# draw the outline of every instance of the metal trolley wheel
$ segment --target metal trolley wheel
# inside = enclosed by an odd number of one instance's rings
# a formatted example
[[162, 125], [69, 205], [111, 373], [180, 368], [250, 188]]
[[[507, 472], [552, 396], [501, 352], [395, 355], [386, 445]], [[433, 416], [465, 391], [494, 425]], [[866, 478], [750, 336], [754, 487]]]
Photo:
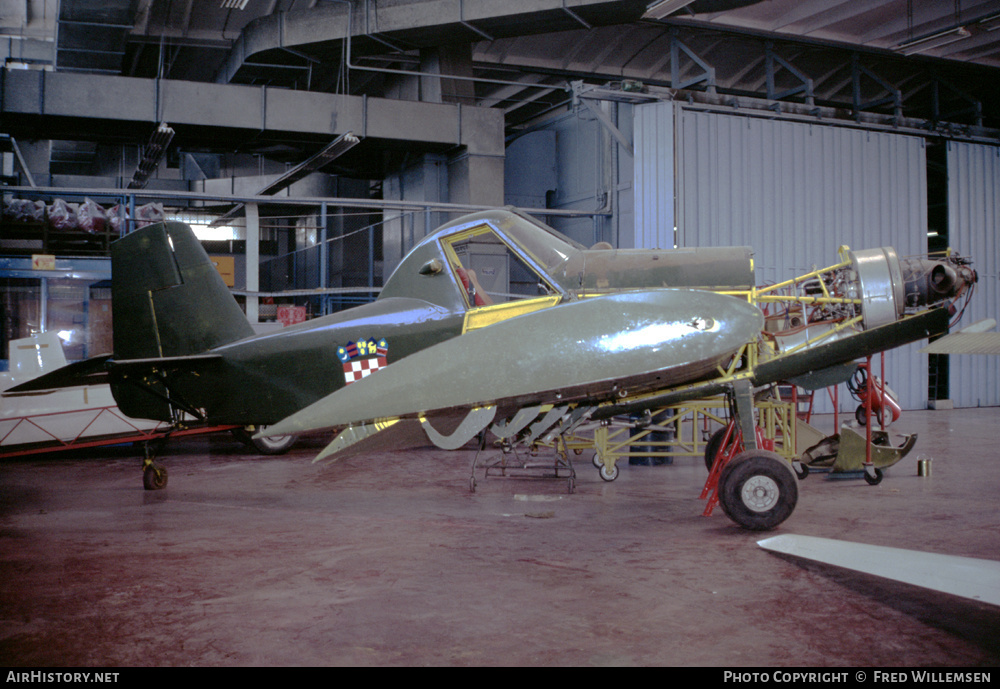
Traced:
[[602, 480], [609, 482], [616, 480], [619, 475], [619, 467], [616, 465], [612, 466], [610, 470], [602, 463], [599, 469], [599, 474]]

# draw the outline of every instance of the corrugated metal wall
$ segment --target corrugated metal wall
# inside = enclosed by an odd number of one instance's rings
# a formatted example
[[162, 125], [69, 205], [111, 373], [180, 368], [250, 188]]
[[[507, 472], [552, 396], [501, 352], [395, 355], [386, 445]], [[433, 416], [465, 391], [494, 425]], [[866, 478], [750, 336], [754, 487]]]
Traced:
[[[902, 256], [926, 252], [926, 155], [922, 138], [823, 125], [711, 113], [687, 108], [677, 102], [672, 119], [660, 118], [660, 129], [674, 128], [676, 168], [676, 214], [679, 246], [751, 245], [755, 250], [758, 284], [781, 280], [837, 261], [837, 248], [844, 243], [856, 249], [892, 245]], [[921, 345], [911, 345], [888, 354], [886, 379], [906, 408], [925, 408], [927, 396], [927, 358], [916, 351]], [[666, 134], [647, 123], [642, 129], [636, 127], [636, 152], [648, 147], [641, 137], [661, 139]], [[637, 199], [636, 208], [648, 208], [652, 201]], [[854, 409], [850, 400], [841, 402], [842, 410]], [[642, 187], [643, 194], [654, 194], [657, 190]]]
[[675, 105], [671, 102], [660, 102], [636, 107], [634, 111], [634, 184], [635, 212], [634, 235], [627, 237], [625, 232], [621, 232], [619, 248], [673, 248], [675, 240], [674, 168], [675, 164], [673, 116]]
[[[972, 257], [979, 279], [973, 299], [958, 326], [964, 327], [984, 318], [1000, 319], [1000, 241], [1000, 147], [951, 142], [948, 146], [948, 171], [949, 243], [959, 253]], [[996, 356], [974, 355], [951, 355], [950, 360], [950, 395], [956, 406], [967, 407], [1000, 405], [1000, 362]]]

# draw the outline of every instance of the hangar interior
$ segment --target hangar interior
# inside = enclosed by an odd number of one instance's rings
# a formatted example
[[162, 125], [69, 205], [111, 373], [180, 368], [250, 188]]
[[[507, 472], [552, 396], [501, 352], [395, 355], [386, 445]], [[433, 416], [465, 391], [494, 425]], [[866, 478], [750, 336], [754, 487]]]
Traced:
[[[604, 241], [618, 247], [751, 245], [762, 280], [779, 280], [831, 261], [838, 246], [894, 246], [906, 256], [949, 247], [974, 257], [981, 282], [967, 322], [998, 312], [994, 235], [997, 227], [997, 8], [993, 2], [674, 2], [647, 9], [648, 2], [300, 1], [204, 2], [13, 0], [3, 6], [4, 63], [1, 110], [6, 190], [3, 241], [5, 301], [2, 345], [35, 329], [61, 328], [73, 360], [104, 351], [100, 281], [66, 282], [66, 267], [42, 278], [24, 260], [33, 252], [75, 258], [73, 269], [100, 272], [110, 236], [158, 212], [201, 225], [211, 254], [224, 255], [251, 321], [275, 321], [275, 300], [324, 313], [370, 299], [409, 248], [430, 230], [470, 209], [508, 204], [543, 211], [542, 219], [586, 245]], [[927, 368], [912, 351], [894, 356], [890, 377], [908, 409], [947, 399], [962, 407], [1000, 405], [999, 391], [981, 387], [998, 376], [993, 363], [937, 360]], [[74, 214], [86, 200], [98, 218], [80, 229]], [[324, 297], [287, 296], [289, 289], [331, 289]]]
[[[370, 301], [407, 252], [436, 227], [471, 211], [505, 205], [525, 209], [586, 247], [605, 242], [618, 249], [751, 245], [759, 280], [775, 282], [834, 262], [839, 247], [893, 246], [904, 256], [951, 248], [972, 258], [980, 280], [961, 325], [1000, 314], [1000, 2], [985, 0], [303, 0], [0, 0], [0, 136], [4, 205], [0, 236], [0, 349], [33, 332], [57, 330], [70, 362], [111, 350], [109, 242], [151, 220], [180, 220], [193, 225], [255, 328], [265, 332], [293, 319], [326, 314]], [[509, 643], [518, 632], [517, 613], [488, 595], [486, 604], [505, 610], [504, 658], [430, 648], [394, 655], [392, 638], [368, 639], [356, 617], [358, 645], [342, 656], [282, 655], [262, 640], [254, 649], [219, 650], [205, 637], [196, 662], [382, 664], [457, 663], [719, 664], [722, 657], [661, 655], [652, 642], [628, 637], [638, 651], [570, 652], [561, 660], [517, 654]], [[962, 419], [995, 424], [1000, 391], [997, 357], [921, 355], [919, 342], [891, 352], [884, 375], [906, 410], [970, 409]], [[998, 656], [991, 609], [974, 607], [930, 634], [940, 664], [991, 664]], [[498, 543], [510, 537], [457, 508], [432, 519], [442, 550], [476, 548], [474, 535], [446, 535], [448, 522], [464, 520]], [[592, 570], [603, 557], [594, 549], [584, 564], [562, 550], [541, 567], [595, 578], [593, 596], [602, 599], [621, 573]], [[180, 649], [156, 658], [105, 650], [65, 654], [66, 664], [184, 664]], [[793, 658], [728, 641], [736, 665], [824, 662], [806, 643]], [[7, 621], [7, 649], [29, 664], [59, 664], [58, 657], [37, 652], [23, 623]], [[946, 601], [893, 607], [913, 644]], [[640, 590], [678, 585], [639, 553], [648, 534], [628, 539], [639, 565]], [[276, 483], [264, 502], [278, 496], [282, 482], [306, 482], [267, 459], [247, 474]], [[308, 490], [289, 508], [319, 529], [325, 509]], [[848, 610], [826, 588], [819, 609], [866, 624], [864, 605]], [[198, 614], [222, 608], [237, 627], [240, 613], [221, 596], [197, 601]], [[958, 547], [962, 554], [995, 558], [996, 535]], [[600, 630], [571, 626], [570, 633], [615, 638], [628, 624], [616, 617]], [[991, 512], [977, 506], [969, 516], [977, 538], [996, 525]], [[362, 601], [379, 589], [352, 579], [338, 590], [348, 609], [353, 586]], [[379, 499], [380, 519], [395, 530], [406, 510]], [[602, 541], [613, 527], [596, 527], [598, 508], [573, 507]], [[93, 536], [88, 544], [120, 555], [136, 544]], [[543, 631], [528, 633], [535, 644], [563, 632], [547, 621], [523, 618]], [[922, 663], [915, 645], [897, 657], [881, 646], [880, 662]], [[367, 555], [350, 564], [378, 577], [396, 576]], [[546, 580], [557, 609], [573, 605], [573, 592]], [[190, 473], [237, 472], [236, 455]], [[163, 497], [148, 497], [112, 516], [131, 519]], [[642, 503], [649, 498], [639, 476], [619, 490]], [[261, 518], [266, 505], [246, 496], [234, 508]], [[814, 571], [792, 585], [799, 596], [823, 579]], [[184, 534], [198, 518], [180, 509], [173, 517]], [[169, 558], [170, 544], [141, 553], [155, 562]], [[612, 524], [642, 518], [642, 511], [616, 512]], [[421, 477], [417, 503], [439, 485]], [[53, 499], [70, 512], [77, 497], [60, 492]], [[725, 580], [720, 596], [739, 598], [736, 581]], [[373, 496], [377, 488], [356, 477], [358, 495]], [[953, 529], [963, 515], [936, 507]], [[868, 516], [885, 531], [896, 522], [882, 514]], [[431, 556], [420, 552], [421, 573], [432, 577]], [[528, 596], [519, 572], [510, 570], [513, 588]], [[42, 463], [39, 475], [58, 477], [59, 465]], [[189, 495], [189, 504], [211, 503], [218, 495]], [[917, 533], [887, 543], [920, 546]], [[264, 537], [275, 545], [293, 520]], [[711, 540], [719, 527], [699, 526], [694, 531]], [[12, 537], [5, 536], [7, 562], [16, 560]], [[779, 590], [766, 589], [776, 609], [783, 605]], [[947, 523], [929, 539], [945, 545]], [[685, 548], [698, 548], [694, 539], [672, 534]], [[770, 564], [764, 576], [782, 577], [782, 566]], [[30, 481], [26, 465], [17, 465], [17, 481]], [[936, 423], [922, 410], [914, 427]], [[918, 521], [916, 506], [894, 505]], [[825, 534], [851, 533], [835, 521]], [[264, 609], [280, 608], [278, 588]], [[864, 664], [855, 654], [833, 662]], [[693, 604], [682, 627], [695, 626]], [[538, 562], [525, 545], [520, 560]], [[727, 567], [718, 552], [708, 566]], [[388, 625], [377, 602], [376, 625]], [[424, 509], [395, 494], [398, 505]], [[746, 609], [739, 620], [758, 624]], [[409, 590], [392, 594], [408, 604]]]

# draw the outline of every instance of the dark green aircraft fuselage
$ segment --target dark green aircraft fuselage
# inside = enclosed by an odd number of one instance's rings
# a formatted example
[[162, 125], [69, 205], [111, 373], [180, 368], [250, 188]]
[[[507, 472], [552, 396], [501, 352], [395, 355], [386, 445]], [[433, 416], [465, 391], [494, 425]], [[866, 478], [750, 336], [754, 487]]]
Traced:
[[[547, 295], [562, 303], [575, 300], [578, 292], [596, 293], [667, 287], [701, 287], [708, 272], [715, 284], [746, 289], [753, 284], [752, 260], [747, 248], [662, 251], [586, 250], [528, 217], [508, 210], [495, 210], [460, 219], [421, 241], [393, 273], [375, 302], [273, 332], [255, 335], [190, 228], [180, 223], [167, 223], [134, 232], [113, 244], [114, 357], [106, 364], [115, 399], [127, 416], [171, 421], [178, 409], [216, 424], [267, 425], [278, 421], [357, 380], [351, 366], [370, 366], [381, 358], [386, 365], [463, 333], [467, 311], [479, 307], [463, 288], [458, 256], [449, 238], [471, 236], [468, 246], [456, 251], [481, 251], [488, 257], [505, 247], [510, 250], [510, 262], [521, 261], [537, 280], [537, 290], [517, 298]], [[544, 319], [535, 319], [524, 340], [546, 338]], [[550, 357], [574, 357], [574, 352], [547, 352]], [[427, 386], [448, 386], [448, 380], [427, 380]], [[492, 244], [484, 248], [486, 227]], [[454, 377], [471, 374], [455, 369]]]
[[[255, 336], [213, 349], [213, 357], [196, 366], [185, 363], [174, 366], [167, 360], [158, 365], [169, 379], [169, 397], [176, 402], [206, 413], [210, 422], [220, 424], [271, 424], [346, 385], [344, 365], [337, 351], [350, 343], [387, 341], [387, 364], [461, 333], [463, 317], [418, 299], [390, 298], [266, 334]], [[165, 399], [127, 376], [140, 375], [128, 361], [111, 368], [116, 400], [126, 415], [142, 418], [170, 419], [170, 411]], [[146, 372], [145, 376], [160, 394], [167, 393]]]

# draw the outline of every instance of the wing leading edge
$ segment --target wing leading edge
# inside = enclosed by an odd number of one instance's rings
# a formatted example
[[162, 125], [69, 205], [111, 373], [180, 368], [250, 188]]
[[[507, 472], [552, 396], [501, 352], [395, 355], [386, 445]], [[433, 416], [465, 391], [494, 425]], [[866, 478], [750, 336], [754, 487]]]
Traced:
[[1000, 562], [842, 541], [831, 539], [787, 534], [759, 541], [758, 546], [773, 552], [816, 561], [996, 605], [1000, 605]]

